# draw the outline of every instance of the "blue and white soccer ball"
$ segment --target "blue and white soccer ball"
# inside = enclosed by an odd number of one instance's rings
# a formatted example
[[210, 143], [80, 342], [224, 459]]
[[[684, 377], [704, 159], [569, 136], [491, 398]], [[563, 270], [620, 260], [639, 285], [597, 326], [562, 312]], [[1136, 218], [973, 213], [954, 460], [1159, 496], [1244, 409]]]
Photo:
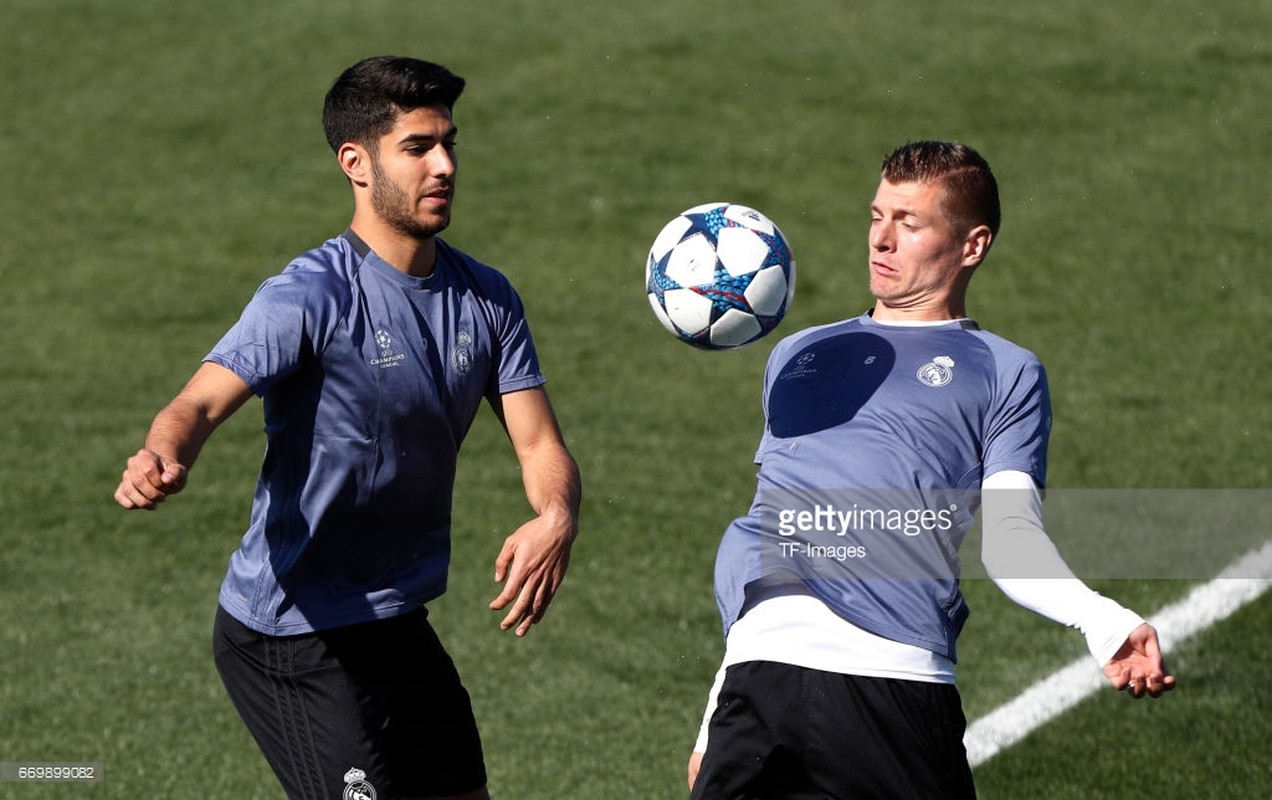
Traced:
[[719, 202], [696, 206], [679, 214], [662, 229], [651, 247], [646, 268], [646, 290], [655, 315], [669, 332], [695, 347], [714, 350], [735, 348], [750, 344], [774, 330], [789, 309], [794, 294], [795, 264], [789, 245], [778, 227], [766, 215], [743, 205]]

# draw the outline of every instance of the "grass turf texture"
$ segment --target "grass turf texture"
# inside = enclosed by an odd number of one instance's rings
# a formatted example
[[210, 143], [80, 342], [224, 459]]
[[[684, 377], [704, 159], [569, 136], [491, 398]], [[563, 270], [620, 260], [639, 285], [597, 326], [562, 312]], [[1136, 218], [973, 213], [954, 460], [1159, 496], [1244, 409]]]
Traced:
[[[962, 138], [985, 152], [1003, 183], [1005, 229], [972, 289], [972, 312], [985, 326], [1036, 350], [1050, 369], [1056, 415], [1050, 479], [1053, 487], [1268, 487], [1270, 322], [1265, 147], [1272, 79], [1267, 4], [1219, 0], [1140, 4], [1086, 0], [1055, 6], [916, 2], [851, 9], [830, 0], [775, 4], [718, 2], [405, 4], [88, 2], [12, 0], [0, 30], [2, 285], [0, 469], [0, 761], [95, 761], [106, 769], [102, 784], [0, 785], [0, 797], [270, 797], [276, 784], [229, 706], [209, 661], [208, 631], [225, 560], [240, 536], [262, 447], [258, 403], [247, 406], [210, 442], [185, 494], [154, 515], [124, 514], [109, 499], [124, 458], [262, 279], [348, 222], [349, 195], [318, 129], [321, 96], [338, 70], [369, 53], [404, 52], [445, 62], [471, 81], [459, 108], [462, 188], [449, 241], [504, 269], [523, 292], [564, 429], [586, 477], [584, 525], [570, 576], [546, 623], [523, 642], [499, 633], [486, 605], [497, 545], [526, 513], [514, 461], [492, 418], [484, 413], [462, 456], [451, 589], [433, 614], [471, 689], [486, 741], [493, 792], [503, 798], [679, 798], [685, 759], [721, 645], [708, 581], [718, 534], [751, 499], [760, 371], [775, 337], [738, 353], [699, 353], [671, 340], [650, 315], [641, 287], [644, 253], [661, 224], [685, 207], [717, 198], [749, 204], [772, 216], [790, 238], [801, 268], [795, 305], [778, 335], [864, 310], [866, 210], [882, 155], [907, 138]], [[1267, 597], [1181, 650], [1179, 693], [1152, 706], [1102, 694], [976, 771], [983, 797], [1129, 797], [1265, 796], [1269, 791], [1266, 666], [1272, 650]], [[1082, 652], [1078, 637], [1013, 607], [985, 582], [973, 580], [959, 681], [972, 717]], [[1147, 612], [1186, 591], [1178, 581], [1103, 582], [1099, 587]]]

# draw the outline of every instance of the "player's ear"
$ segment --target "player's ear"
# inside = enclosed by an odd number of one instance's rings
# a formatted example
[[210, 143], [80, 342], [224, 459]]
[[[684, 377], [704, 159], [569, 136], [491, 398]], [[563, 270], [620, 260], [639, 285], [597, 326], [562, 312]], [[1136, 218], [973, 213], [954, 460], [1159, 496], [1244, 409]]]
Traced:
[[340, 146], [337, 152], [337, 157], [342, 169], [350, 181], [356, 185], [365, 186], [369, 184], [371, 171], [371, 165], [369, 153], [360, 145], [350, 142], [346, 142]]
[[985, 258], [993, 240], [993, 234], [988, 225], [979, 225], [970, 230], [965, 237], [964, 244], [964, 266], [976, 266]]

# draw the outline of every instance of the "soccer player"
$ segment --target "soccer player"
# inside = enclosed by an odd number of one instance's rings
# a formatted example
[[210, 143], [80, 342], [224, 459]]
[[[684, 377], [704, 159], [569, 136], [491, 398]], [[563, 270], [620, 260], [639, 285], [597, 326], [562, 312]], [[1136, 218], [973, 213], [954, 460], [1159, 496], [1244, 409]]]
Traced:
[[494, 579], [504, 585], [489, 607], [504, 614], [499, 627], [524, 637], [542, 618], [564, 577], [577, 528], [581, 480], [552, 410], [520, 299], [504, 276], [437, 238], [450, 222], [456, 182], [456, 129], [451, 112], [466, 83], [442, 66], [412, 58], [374, 57], [352, 66], [337, 79], [324, 100], [323, 129], [353, 192], [354, 210], [348, 230], [298, 257], [263, 285], [178, 395], [156, 415], [142, 448], [129, 459], [114, 499], [128, 509], [150, 509], [184, 488], [199, 452], [213, 431], [254, 394], [262, 397], [267, 446], [247, 529], [222, 585], [214, 631], [214, 657], [228, 694], [290, 798], [350, 796], [487, 798], [486, 771], [470, 699], [427, 618], [425, 604], [446, 590], [456, 455], [484, 397], [502, 422], [519, 462], [532, 517], [507, 537], [494, 562]]
[[962, 144], [917, 141], [888, 155], [871, 209], [868, 264], [874, 308], [859, 317], [798, 332], [779, 343], [771, 354], [764, 381], [765, 429], [758, 450], [758, 489], [751, 511], [728, 526], [718, 550], [714, 583], [726, 635], [725, 653], [688, 766], [693, 798], [970, 798], [976, 794], [963, 743], [966, 722], [954, 682], [955, 640], [968, 613], [957, 582], [959, 547], [979, 501], [984, 533], [982, 557], [989, 574], [1015, 602], [1083, 632], [1089, 649], [1114, 688], [1156, 697], [1175, 685], [1161, 658], [1156, 632], [1137, 615], [1087, 587], [1069, 571], [1044, 531], [1041, 507], [1051, 416], [1044, 370], [1035, 355], [980, 328], [966, 315], [967, 284], [997, 235], [1001, 215], [996, 181], [983, 157]]

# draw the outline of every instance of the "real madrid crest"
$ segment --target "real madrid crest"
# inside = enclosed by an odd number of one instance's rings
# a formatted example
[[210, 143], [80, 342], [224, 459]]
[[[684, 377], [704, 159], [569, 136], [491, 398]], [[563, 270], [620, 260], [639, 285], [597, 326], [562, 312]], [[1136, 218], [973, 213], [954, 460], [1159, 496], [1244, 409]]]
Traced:
[[953, 378], [953, 368], [956, 364], [952, 358], [942, 355], [923, 365], [916, 371], [916, 378], [922, 383], [931, 387], [942, 387], [950, 383]]
[[450, 356], [451, 368], [460, 375], [466, 375], [471, 368], [474, 355], [472, 337], [465, 331], [458, 331]]
[[377, 794], [372, 784], [366, 780], [366, 774], [362, 769], [352, 768], [345, 773], [344, 778], [346, 785], [342, 794], [342, 800], [376, 800]]

